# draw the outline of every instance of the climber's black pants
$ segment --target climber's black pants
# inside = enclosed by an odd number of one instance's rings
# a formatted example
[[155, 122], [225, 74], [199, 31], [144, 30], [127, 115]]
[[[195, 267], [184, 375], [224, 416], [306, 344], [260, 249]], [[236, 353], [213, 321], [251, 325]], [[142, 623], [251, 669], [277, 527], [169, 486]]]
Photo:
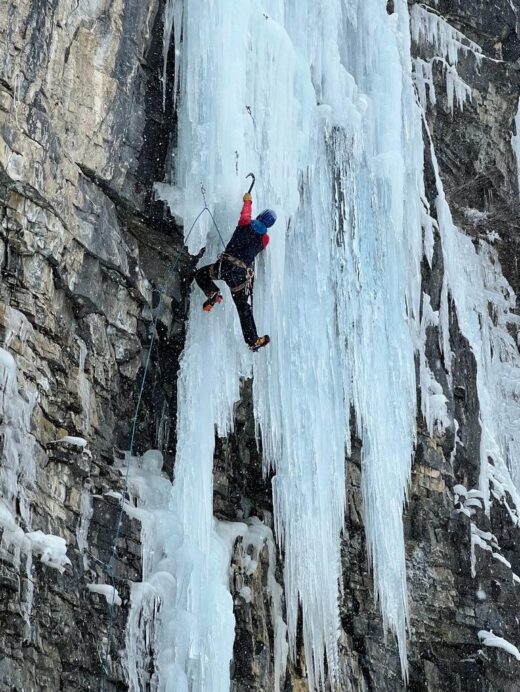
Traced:
[[245, 342], [250, 346], [254, 344], [258, 337], [257, 331], [253, 315], [252, 308], [248, 301], [248, 295], [247, 286], [238, 290], [232, 290], [236, 287], [246, 282], [246, 275], [245, 270], [230, 263], [223, 260], [214, 264], [203, 266], [196, 272], [195, 277], [197, 283], [204, 293], [208, 296], [220, 290], [212, 279], [212, 275], [226, 282], [231, 290], [231, 294], [238, 313]]

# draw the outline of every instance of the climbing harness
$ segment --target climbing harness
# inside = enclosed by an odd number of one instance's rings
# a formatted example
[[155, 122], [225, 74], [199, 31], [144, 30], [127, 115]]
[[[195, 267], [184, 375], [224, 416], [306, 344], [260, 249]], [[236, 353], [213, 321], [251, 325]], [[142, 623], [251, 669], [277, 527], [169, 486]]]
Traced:
[[[115, 586], [116, 578], [114, 567], [114, 562], [117, 556], [117, 547], [121, 534], [124, 513], [125, 499], [129, 486], [129, 475], [132, 462], [138, 416], [143, 396], [145, 384], [151, 360], [151, 356], [157, 333], [157, 324], [163, 297], [167, 294], [172, 276], [179, 263], [181, 253], [179, 253], [170, 270], [165, 289], [160, 292], [160, 296], [152, 322], [150, 341], [132, 422], [128, 458], [123, 487], [121, 494], [117, 520], [109, 558], [106, 563], [101, 563], [112, 587], [112, 596], [111, 603], [107, 598], [109, 614], [106, 643], [102, 661], [102, 667], [103, 673], [101, 681], [101, 692], [105, 692], [109, 671], [110, 646], [112, 642], [112, 636], [116, 590]], [[204, 213], [208, 212], [225, 250], [225, 244], [217, 224], [211, 211], [207, 205], [204, 187], [201, 183], [201, 192], [204, 202], [204, 206], [193, 222], [185, 238], [186, 243], [197, 223]]]
[[[226, 253], [222, 253], [220, 257], [220, 264], [224, 260], [244, 270], [246, 279], [243, 283], [236, 287], [230, 288], [231, 293], [235, 293], [245, 288], [250, 292], [251, 286], [255, 275], [253, 269], [240, 259]], [[219, 276], [213, 277], [217, 279], [220, 278], [220, 266], [219, 267]]]

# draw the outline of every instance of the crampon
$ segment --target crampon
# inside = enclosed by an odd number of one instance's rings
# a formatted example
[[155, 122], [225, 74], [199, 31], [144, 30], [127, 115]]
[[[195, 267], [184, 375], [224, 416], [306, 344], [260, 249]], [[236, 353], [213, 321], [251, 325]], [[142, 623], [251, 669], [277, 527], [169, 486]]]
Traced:
[[265, 336], [258, 337], [255, 342], [251, 345], [249, 345], [249, 349], [254, 352], [258, 351], [261, 348], [267, 346], [270, 342], [270, 337], [267, 335], [263, 335]]

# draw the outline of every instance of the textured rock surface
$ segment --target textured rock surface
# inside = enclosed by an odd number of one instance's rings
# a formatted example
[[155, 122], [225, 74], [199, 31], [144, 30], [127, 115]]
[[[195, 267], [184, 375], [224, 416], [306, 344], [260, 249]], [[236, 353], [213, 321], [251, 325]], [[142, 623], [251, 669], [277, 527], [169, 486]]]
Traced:
[[[171, 74], [166, 82], [167, 108], [162, 111], [162, 0], [75, 3], [67, 0], [8, 2], [0, 10], [0, 343], [16, 357], [19, 389], [34, 396], [30, 429], [34, 438], [35, 481], [27, 484], [33, 516], [24, 518], [15, 502], [13, 506], [24, 531], [40, 529], [66, 538], [71, 565], [61, 574], [38, 561], [17, 565], [13, 551], [1, 553], [0, 567], [0, 690], [99, 690], [108, 623], [105, 598], [89, 591], [86, 584], [106, 581], [102, 563], [108, 559], [118, 501], [102, 494], [122, 485], [113, 465], [115, 450], [128, 447], [131, 420], [150, 326], [153, 289], [172, 278], [158, 326], [159, 340], [153, 355], [154, 375], [148, 380], [138, 428], [137, 449], [161, 445], [170, 472], [174, 453], [175, 375], [184, 335], [185, 281], [191, 267], [182, 253], [179, 231], [152, 197], [151, 184], [163, 178], [171, 128]], [[509, 653], [480, 646], [476, 632], [486, 628], [520, 646], [520, 628], [515, 614], [519, 585], [512, 580], [511, 569], [477, 548], [476, 577], [470, 574], [470, 518], [456, 511], [452, 487], [459, 482], [472, 489], [478, 485], [480, 430], [474, 359], [453, 315], [451, 324], [455, 382], [444, 392], [460, 426], [455, 455], [453, 431], [430, 440], [421, 420], [406, 518], [410, 610], [410, 690], [518, 690], [518, 663]], [[427, 114], [447, 195], [457, 223], [476, 240], [493, 236], [505, 274], [516, 292], [520, 293], [517, 171], [511, 144], [520, 87], [519, 3], [506, 1], [433, 0], [428, 4], [482, 48], [485, 56], [478, 71], [472, 53], [460, 59], [459, 73], [474, 91], [463, 111], [448, 108], [442, 73], [435, 74], [437, 101]], [[344, 585], [341, 642], [344, 672], [341, 690], [403, 690], [399, 658], [392, 636], [386, 638], [374, 596], [364, 535], [359, 444], [356, 440], [349, 464], [347, 534], [343, 545]], [[257, 556], [259, 567], [251, 576], [240, 571], [243, 552], [251, 549], [238, 543], [232, 566], [237, 634], [232, 672], [234, 692], [274, 689], [272, 605], [266, 591], [270, 559], [267, 545]], [[273, 528], [269, 479], [263, 479], [261, 452], [255, 439], [249, 383], [236, 410], [236, 434], [218, 442], [215, 455], [215, 515], [224, 520], [259, 518]], [[125, 520], [115, 566], [122, 606], [115, 609], [109, 689], [125, 689], [124, 673], [116, 653], [123, 645], [130, 580], [140, 580], [139, 524]], [[497, 535], [504, 556], [520, 575], [517, 534], [503, 506], [494, 504], [489, 518], [477, 511], [478, 526]], [[424, 268], [424, 289], [438, 302], [443, 270], [438, 238], [432, 272]], [[302, 654], [288, 670], [285, 690], [306, 690]], [[432, 330], [428, 341], [431, 367], [442, 381], [436, 333]], [[89, 452], [55, 441], [67, 434], [86, 438]], [[413, 47], [424, 60], [431, 56], [428, 45]], [[282, 581], [282, 556], [277, 556], [276, 577]], [[179, 271], [169, 274], [171, 263], [180, 255]], [[429, 202], [435, 196], [427, 170]]]
[[[35, 482], [28, 490], [32, 498], [32, 515], [22, 526], [25, 531], [38, 529], [66, 538], [70, 563], [63, 575], [35, 560], [28, 579], [24, 556], [18, 570], [12, 552], [3, 552], [0, 564], [1, 635], [0, 690], [100, 689], [102, 659], [107, 635], [107, 605], [103, 596], [89, 592], [87, 584], [107, 581], [101, 562], [108, 560], [117, 511], [117, 501], [102, 494], [121, 485], [120, 475], [111, 469], [116, 448], [128, 448], [130, 424], [150, 326], [153, 286], [165, 284], [172, 262], [182, 250], [178, 230], [153, 201], [151, 184], [164, 176], [170, 113], [162, 111], [162, 3], [133, 1], [77, 3], [57, 0], [50, 2], [6, 2], [0, 10], [0, 345], [5, 345], [17, 360], [19, 390], [36, 395], [30, 425], [34, 438]], [[169, 450], [168, 425], [175, 399], [174, 373], [183, 338], [183, 291], [179, 271], [173, 273], [158, 328], [161, 338], [152, 358], [161, 364], [147, 385], [137, 445], [154, 446], [159, 439]], [[115, 567], [122, 608], [115, 608], [112, 652], [123, 647], [129, 580], [140, 579], [139, 526], [125, 523]], [[90, 455], [75, 447], [53, 443], [66, 434], [86, 438]], [[115, 688], [125, 688], [117, 654], [109, 672]], [[33, 590], [30, 627], [26, 626], [29, 592]], [[76, 539], [79, 528], [86, 532], [84, 541]]]

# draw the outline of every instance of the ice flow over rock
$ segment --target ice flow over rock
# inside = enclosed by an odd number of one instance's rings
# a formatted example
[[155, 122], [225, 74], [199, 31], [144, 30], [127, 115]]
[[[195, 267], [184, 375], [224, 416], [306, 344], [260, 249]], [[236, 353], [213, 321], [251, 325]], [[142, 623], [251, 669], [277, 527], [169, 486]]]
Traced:
[[[345, 450], [350, 444], [349, 409], [354, 406], [358, 431], [363, 440], [364, 490], [368, 537], [384, 620], [397, 634], [405, 667], [407, 609], [402, 510], [414, 442], [415, 410], [414, 348], [418, 338], [419, 266], [422, 245], [421, 216], [422, 147], [420, 121], [412, 86], [407, 5], [400, 0], [392, 17], [380, 0], [346, 3], [336, 0], [322, 6], [312, 2], [252, 2], [237, 12], [231, 0], [212, 3], [172, 1], [166, 10], [181, 48], [179, 77], [179, 143], [175, 153], [174, 186], [160, 189], [187, 224], [201, 210], [200, 181], [204, 183], [216, 220], [228, 238], [236, 222], [246, 172], [257, 172], [255, 206], [270, 205], [279, 213], [269, 249], [259, 263], [254, 306], [260, 330], [271, 334], [272, 346], [253, 361], [243, 344], [231, 301], [209, 317], [200, 311], [198, 288], [194, 292], [179, 387], [178, 449], [173, 493], [187, 553], [208, 554], [213, 532], [212, 475], [215, 424], [220, 435], [228, 434], [241, 377], [255, 373], [255, 414], [263, 443], [266, 471], [272, 468], [277, 541], [285, 552], [284, 574], [290, 651], [294, 654], [299, 603], [301, 610], [308, 676], [311, 687], [324, 682], [326, 658], [332, 679], [338, 671], [340, 544], [345, 508]], [[188, 242], [191, 252], [207, 247], [203, 262], [212, 261], [222, 247], [209, 223], [201, 223]], [[193, 570], [188, 590], [194, 606], [203, 596], [200, 570]], [[205, 622], [191, 621], [185, 635], [193, 642], [200, 641]], [[232, 652], [222, 651], [224, 668]], [[201, 509], [195, 518], [191, 509], [195, 503]]]
[[[433, 313], [427, 296], [421, 297], [420, 264], [423, 252], [431, 265], [434, 223], [425, 204], [421, 100], [416, 98], [412, 78], [409, 11], [405, 0], [395, 0], [391, 16], [384, 0], [330, 0], [326, 4], [303, 0], [253, 0], [237, 9], [232, 0], [168, 0], [165, 11], [165, 56], [172, 35], [180, 52], [175, 67], [179, 135], [172, 163], [172, 184], [160, 184], [159, 191], [188, 228], [201, 209], [200, 183], [226, 242], [236, 223], [246, 174], [252, 170], [258, 175], [253, 199], [257, 209], [270, 205], [279, 213], [268, 250], [258, 261], [254, 311], [261, 333], [270, 333], [273, 343], [253, 358], [245, 348], [230, 296], [210, 316], [200, 311], [201, 292], [194, 286], [179, 379], [177, 451], [173, 489], [165, 505], [170, 526], [160, 582], [169, 586], [168, 625], [156, 632], [158, 689], [171, 689], [172, 680], [189, 690], [228, 690], [234, 631], [232, 601], [225, 582], [229, 558], [213, 515], [213, 437], [230, 433], [241, 378], [253, 375], [255, 415], [263, 446], [266, 473], [272, 472], [276, 538], [283, 552], [288, 645], [294, 655], [299, 616], [302, 626], [309, 689], [325, 685], [325, 661], [332, 684], [338, 677], [340, 554], [346, 497], [345, 452], [350, 452], [350, 411], [362, 445], [364, 517], [376, 591], [385, 624], [396, 635], [406, 678], [407, 596], [402, 515], [415, 440], [416, 412], [415, 354], [419, 351], [421, 409], [431, 434], [450, 425], [445, 396], [424, 355], [427, 328], [439, 325], [446, 339], [445, 314]], [[209, 219], [204, 217], [186, 242], [191, 253], [206, 248], [202, 263], [213, 262], [223, 246]], [[457, 47], [450, 60], [456, 62], [460, 37], [441, 25], [425, 34], [436, 46], [442, 36]], [[153, 605], [138, 588], [135, 603]], [[459, 236], [452, 225], [444, 239]], [[445, 202], [439, 185], [439, 210]], [[445, 299], [452, 289], [447, 275]], [[461, 298], [456, 308], [466, 310]]]

